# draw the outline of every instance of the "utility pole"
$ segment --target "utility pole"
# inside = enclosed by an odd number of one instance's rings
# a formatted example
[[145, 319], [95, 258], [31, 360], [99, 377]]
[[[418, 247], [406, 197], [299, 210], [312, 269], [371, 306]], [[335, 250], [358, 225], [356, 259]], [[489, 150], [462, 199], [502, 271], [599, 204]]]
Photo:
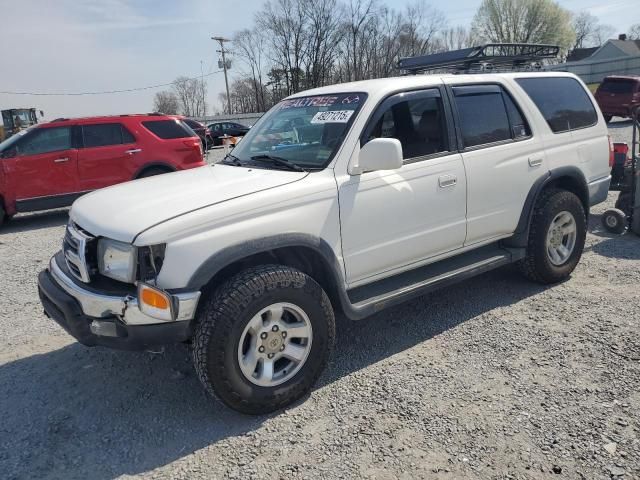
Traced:
[[231, 106], [228, 81], [226, 57], [225, 56], [226, 52], [224, 47], [224, 43], [231, 41], [223, 37], [212, 37], [212, 40], [218, 41], [220, 45], [220, 50], [216, 50], [222, 55], [222, 60], [226, 87], [227, 101], [228, 113], [231, 114]]

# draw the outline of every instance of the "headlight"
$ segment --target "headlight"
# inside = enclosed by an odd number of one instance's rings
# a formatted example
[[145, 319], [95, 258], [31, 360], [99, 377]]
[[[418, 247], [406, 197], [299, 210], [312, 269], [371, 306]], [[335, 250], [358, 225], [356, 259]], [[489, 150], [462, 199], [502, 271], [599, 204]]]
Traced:
[[127, 283], [133, 283], [135, 279], [136, 263], [135, 247], [126, 243], [103, 238], [98, 241], [98, 264], [99, 272], [103, 275], [116, 280]]

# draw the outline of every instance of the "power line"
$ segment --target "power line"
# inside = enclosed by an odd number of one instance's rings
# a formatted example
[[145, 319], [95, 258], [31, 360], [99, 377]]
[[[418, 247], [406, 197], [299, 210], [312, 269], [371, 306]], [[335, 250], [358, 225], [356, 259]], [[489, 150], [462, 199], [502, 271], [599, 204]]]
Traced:
[[[91, 92], [35, 92], [13, 91], [0, 91], [0, 94], [17, 95], [42, 96], [76, 96], [97, 95], [110, 94], [123, 93], [148, 90], [172, 85], [174, 82], [127, 89]], [[189, 80], [195, 80], [222, 72], [224, 70], [217, 70], [200, 76], [189, 78]]]

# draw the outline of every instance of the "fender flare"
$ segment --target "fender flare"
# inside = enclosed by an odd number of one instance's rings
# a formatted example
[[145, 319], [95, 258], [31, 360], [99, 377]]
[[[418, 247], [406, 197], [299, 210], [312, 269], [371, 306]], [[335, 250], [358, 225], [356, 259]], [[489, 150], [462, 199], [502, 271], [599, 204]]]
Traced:
[[565, 166], [550, 170], [536, 180], [527, 195], [514, 235], [503, 242], [507, 245], [515, 247], [526, 247], [528, 242], [529, 230], [535, 204], [540, 194], [547, 186], [564, 178], [569, 178], [578, 189], [577, 193], [584, 206], [586, 215], [588, 222], [589, 212], [589, 191], [587, 181], [582, 171], [577, 166]]
[[146, 163], [137, 169], [133, 176], [133, 179], [137, 179], [141, 173], [142, 173], [146, 170], [153, 168], [161, 168], [166, 169], [172, 172], [177, 170], [174, 166], [168, 163], [161, 161], [155, 161], [153, 162]]
[[319, 255], [325, 267], [331, 278], [329, 279], [333, 287], [337, 287], [337, 291], [346, 298], [344, 284], [343, 265], [336, 256], [331, 246], [323, 239], [312, 235], [299, 233], [284, 233], [267, 237], [246, 241], [226, 247], [214, 253], [205, 260], [191, 276], [185, 289], [200, 289], [226, 267], [245, 258], [276, 249], [300, 247], [309, 248]]

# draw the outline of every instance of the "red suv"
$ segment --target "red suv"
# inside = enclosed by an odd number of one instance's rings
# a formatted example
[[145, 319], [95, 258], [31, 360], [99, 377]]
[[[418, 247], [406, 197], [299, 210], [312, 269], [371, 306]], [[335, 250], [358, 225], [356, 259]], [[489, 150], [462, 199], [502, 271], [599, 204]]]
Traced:
[[125, 181], [205, 165], [200, 139], [189, 127], [180, 120], [163, 115], [152, 114], [86, 118], [78, 119], [59, 119], [21, 131], [0, 144], [0, 222], [18, 212], [42, 210], [67, 206], [84, 193]]
[[596, 91], [595, 97], [607, 123], [611, 120], [612, 116], [626, 117], [630, 117], [633, 108], [640, 106], [640, 76], [610, 76], [605, 78]]

